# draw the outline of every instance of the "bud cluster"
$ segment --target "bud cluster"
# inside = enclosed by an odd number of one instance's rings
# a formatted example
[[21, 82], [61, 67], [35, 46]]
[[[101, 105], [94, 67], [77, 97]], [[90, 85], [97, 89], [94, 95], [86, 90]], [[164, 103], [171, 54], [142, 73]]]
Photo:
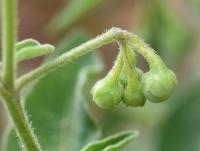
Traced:
[[[156, 103], [162, 102], [168, 99], [174, 90], [177, 83], [176, 75], [169, 69], [167, 67], [163, 62], [153, 62], [150, 66], [150, 70], [145, 73], [140, 69], [136, 67], [136, 56], [132, 48], [125, 44], [120, 44], [120, 52], [114, 66], [105, 77], [105, 78], [97, 82], [92, 89], [93, 99], [98, 106], [105, 109], [110, 108], [116, 107], [121, 102], [127, 106], [137, 107], [145, 104], [146, 100]], [[153, 56], [155, 60], [157, 55]]]

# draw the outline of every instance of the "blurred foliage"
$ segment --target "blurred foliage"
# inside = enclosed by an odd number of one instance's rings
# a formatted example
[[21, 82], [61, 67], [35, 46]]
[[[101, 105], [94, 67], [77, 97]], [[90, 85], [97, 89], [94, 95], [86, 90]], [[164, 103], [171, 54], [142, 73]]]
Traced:
[[195, 8], [193, 10], [200, 15], [200, 0], [192, 0], [188, 1], [186, 0], [187, 4], [188, 2], [192, 8]]
[[52, 34], [55, 35], [59, 34], [64, 31], [73, 24], [85, 14], [92, 9], [98, 6], [105, 1], [103, 0], [70, 0], [68, 4], [63, 7], [55, 16], [51, 21], [48, 26], [48, 30], [51, 31]]
[[200, 78], [198, 77], [190, 81], [190, 83], [187, 87], [183, 88], [182, 89], [177, 95], [177, 96], [173, 98], [172, 102], [179, 102], [168, 116], [168, 117], [161, 127], [160, 130], [160, 140], [158, 144], [158, 151], [199, 151], [200, 147], [200, 94], [199, 92], [200, 88]]
[[172, 9], [166, 6], [165, 2], [160, 0], [152, 0], [147, 3], [148, 7], [147, 11], [145, 13], [145, 20], [143, 23], [143, 28], [140, 30], [142, 31], [144, 35], [143, 37], [147, 43], [149, 43], [155, 50], [159, 51], [159, 53], [162, 57], [167, 63], [168, 65], [172, 66], [179, 62], [188, 52], [191, 48], [193, 45], [194, 37], [194, 33], [192, 33], [191, 29], [184, 24], [184, 22], [181, 22], [178, 18], [174, 13]]
[[101, 66], [100, 61], [101, 60], [97, 59], [92, 61], [94, 63], [84, 67], [79, 73], [74, 96], [74, 103], [72, 111], [72, 115], [70, 119], [70, 127], [68, 139], [68, 144], [67, 148], [73, 151], [76, 151], [81, 149], [81, 148], [92, 140], [95, 140], [100, 137], [101, 131], [100, 127], [95, 124], [94, 121], [91, 120], [91, 116], [87, 113], [86, 109], [88, 109], [89, 110], [87, 105], [87, 101], [91, 101], [91, 97], [89, 97], [89, 93], [91, 88], [95, 81], [98, 73], [101, 71]]

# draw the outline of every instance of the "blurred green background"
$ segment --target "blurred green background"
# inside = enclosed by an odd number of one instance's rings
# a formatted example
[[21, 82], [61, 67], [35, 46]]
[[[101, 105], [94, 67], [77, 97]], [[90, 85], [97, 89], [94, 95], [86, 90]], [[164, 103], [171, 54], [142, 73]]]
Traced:
[[[59, 54], [101, 33], [112, 27], [119, 27], [128, 30], [137, 34], [142, 38], [159, 53], [168, 66], [176, 72], [179, 82], [176, 91], [168, 101], [160, 104], [155, 104], [147, 102], [145, 106], [140, 108], [127, 108], [121, 105], [117, 109], [109, 110], [103, 110], [99, 109], [91, 102], [91, 97], [87, 91], [83, 93], [87, 95], [86, 101], [89, 106], [89, 112], [98, 124], [102, 127], [104, 136], [123, 130], [131, 129], [140, 131], [140, 136], [129, 144], [124, 149], [124, 151], [200, 151], [200, 46], [200, 0], [117, 0], [20, 0], [19, 11], [19, 32], [18, 39], [33, 38], [38, 40], [43, 43], [48, 42], [59, 46], [59, 50], [54, 56]], [[27, 107], [34, 126], [36, 126], [36, 133], [40, 134], [44, 145], [46, 142], [42, 135], [53, 135], [57, 130], [54, 123], [45, 127], [44, 123], [49, 121], [55, 116], [43, 111], [46, 106], [53, 107], [58, 121], [64, 121], [62, 126], [68, 125], [68, 121], [73, 121], [74, 116], [70, 116], [66, 119], [60, 116], [64, 111], [66, 115], [72, 114], [69, 107], [72, 102], [72, 97], [65, 93], [74, 93], [77, 79], [74, 75], [79, 74], [80, 68], [93, 63], [84, 57], [76, 64], [74, 62], [72, 67], [62, 67], [67, 69], [49, 75], [35, 86], [34, 92], [27, 97], [28, 102]], [[116, 44], [111, 44], [101, 48], [98, 50], [105, 67], [98, 78], [102, 77], [111, 67], [118, 51]], [[20, 74], [24, 73], [40, 65], [45, 58], [37, 58], [20, 64]], [[0, 127], [1, 137], [9, 123], [4, 108], [0, 105]], [[61, 109], [55, 106], [60, 103], [51, 103], [56, 101], [58, 102], [64, 98], [70, 100], [68, 106]], [[138, 65], [146, 72], [148, 67], [142, 58], [139, 57]], [[89, 131], [96, 129], [92, 126], [85, 125], [84, 129]], [[88, 57], [95, 62], [97, 58], [91, 56]], [[88, 141], [95, 139], [96, 135], [95, 133]], [[42, 128], [37, 133], [37, 128]], [[55, 141], [54, 135], [51, 140]], [[81, 142], [84, 138], [79, 138]], [[68, 77], [64, 77], [67, 73]], [[40, 126], [41, 122], [44, 126]], [[42, 120], [38, 117], [41, 116]], [[44, 99], [45, 101], [41, 104]], [[79, 93], [74, 94], [79, 95]]]

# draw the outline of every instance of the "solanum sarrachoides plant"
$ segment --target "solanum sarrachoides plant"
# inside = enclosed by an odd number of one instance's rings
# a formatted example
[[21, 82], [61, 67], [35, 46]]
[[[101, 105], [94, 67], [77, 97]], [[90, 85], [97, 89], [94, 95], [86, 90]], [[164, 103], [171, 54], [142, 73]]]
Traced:
[[[101, 108], [107, 109], [117, 107], [120, 103], [124, 103], [127, 106], [137, 107], [138, 106], [143, 106], [147, 100], [157, 103], [164, 101], [169, 98], [175, 88], [177, 82], [175, 74], [165, 65], [161, 58], [157, 55], [153, 49], [146, 44], [139, 38], [135, 35], [127, 31], [116, 28], [111, 29], [99, 36], [80, 45], [50, 61], [47, 62], [36, 69], [22, 76], [18, 77], [17, 73], [17, 64], [21, 61], [48, 54], [54, 51], [54, 46], [47, 44], [40, 44], [37, 40], [29, 39], [17, 42], [17, 32], [16, 28], [17, 24], [16, 13], [17, 0], [1, 0], [2, 20], [2, 66], [0, 80], [0, 95], [5, 105], [14, 125], [14, 127], [18, 137], [21, 150], [30, 151], [42, 151], [42, 146], [34, 132], [30, 124], [31, 122], [26, 114], [22, 100], [23, 96], [22, 89], [27, 87], [29, 83], [34, 83], [47, 73], [75, 60], [85, 54], [90, 52], [95, 49], [107, 44], [115, 42], [119, 45], [119, 53], [113, 67], [104, 78], [96, 83], [90, 92], [92, 93], [94, 102]], [[127, 131], [109, 137], [103, 140], [97, 141], [90, 143], [83, 148], [82, 151], [111, 151], [119, 149], [137, 135], [137, 132], [133, 131]], [[146, 74], [140, 69], [136, 67], [136, 52], [143, 56], [147, 61], [149, 65], [149, 70]]]

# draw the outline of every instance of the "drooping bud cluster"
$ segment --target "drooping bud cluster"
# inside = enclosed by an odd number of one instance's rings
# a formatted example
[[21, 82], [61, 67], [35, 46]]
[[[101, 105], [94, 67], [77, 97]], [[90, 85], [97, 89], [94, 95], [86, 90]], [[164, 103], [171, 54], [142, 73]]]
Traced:
[[[95, 102], [99, 107], [104, 108], [111, 108], [117, 106], [121, 102], [127, 106], [137, 107], [145, 104], [146, 100], [150, 101], [154, 103], [158, 103], [164, 101], [169, 98], [174, 90], [177, 83], [176, 75], [172, 71], [166, 67], [166, 65], [162, 62], [157, 61], [150, 64], [150, 69], [147, 73], [143, 73], [143, 71], [136, 67], [136, 56], [134, 52], [131, 47], [122, 44], [120, 47], [120, 52], [117, 60], [114, 66], [110, 72], [109, 72], [105, 78], [96, 83], [92, 90], [93, 98]], [[157, 55], [153, 56], [155, 60]]]

